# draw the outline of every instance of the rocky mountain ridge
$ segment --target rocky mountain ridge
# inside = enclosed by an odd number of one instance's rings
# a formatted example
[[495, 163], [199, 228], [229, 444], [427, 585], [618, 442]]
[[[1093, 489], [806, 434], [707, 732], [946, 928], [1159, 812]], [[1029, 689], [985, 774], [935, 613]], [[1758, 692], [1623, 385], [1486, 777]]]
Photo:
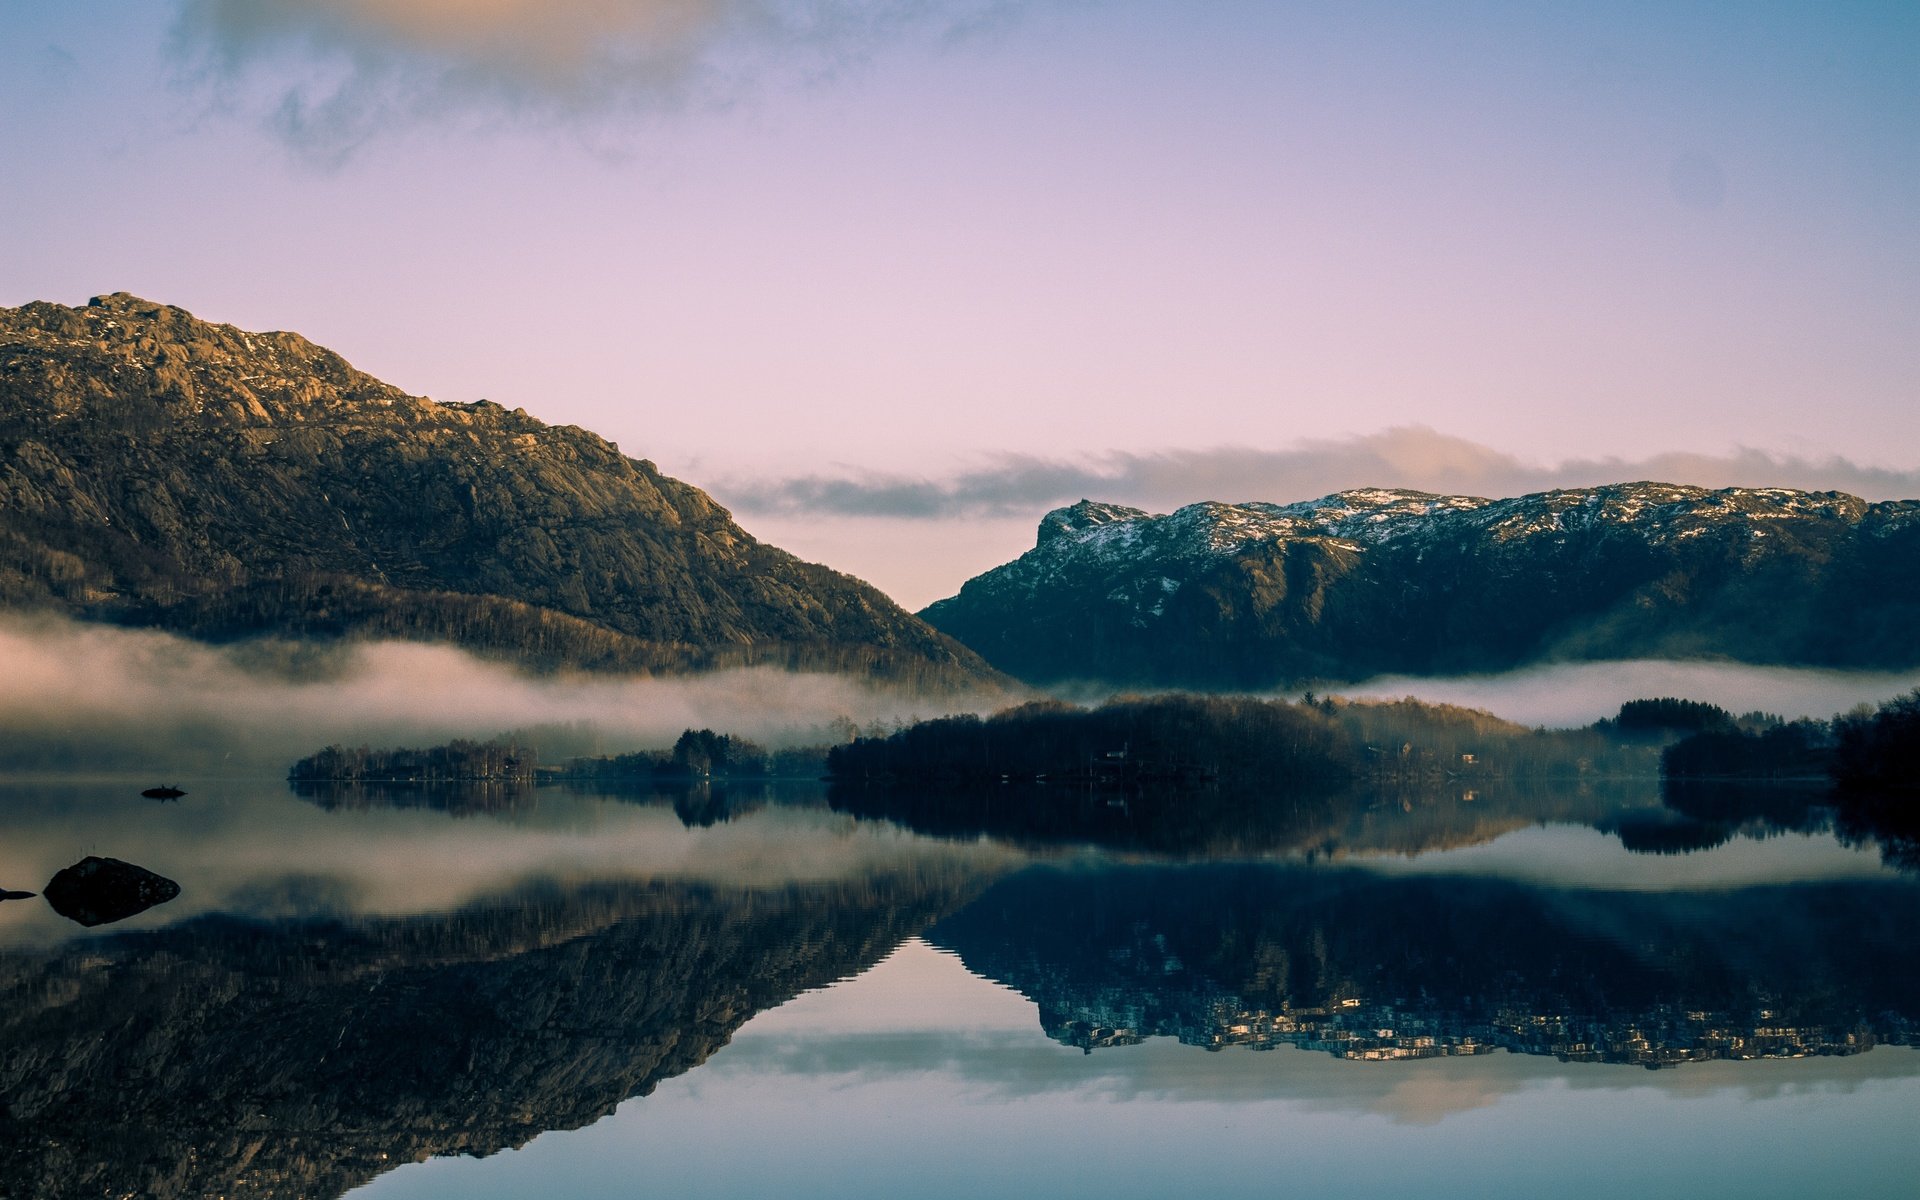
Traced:
[[1004, 669], [1033, 683], [1071, 680], [1194, 686], [1271, 686], [1318, 678], [1340, 680], [1380, 673], [1497, 670], [1554, 658], [1717, 657], [1756, 662], [1893, 668], [1920, 663], [1915, 585], [1920, 583], [1920, 500], [1870, 503], [1852, 495], [1774, 488], [1704, 488], [1640, 482], [1495, 499], [1364, 488], [1291, 504], [1204, 502], [1164, 515], [1084, 500], [1044, 516], [1035, 548], [921, 614]]
[[751, 664], [856, 672], [928, 686], [955, 687], [994, 677], [977, 658], [863, 583], [756, 541], [708, 496], [581, 428], [552, 426], [489, 402], [438, 403], [386, 385], [294, 333], [251, 333], [120, 292], [75, 309], [43, 302], [0, 311], [0, 604], [225, 639], [266, 635], [442, 640], [533, 666], [673, 671]]

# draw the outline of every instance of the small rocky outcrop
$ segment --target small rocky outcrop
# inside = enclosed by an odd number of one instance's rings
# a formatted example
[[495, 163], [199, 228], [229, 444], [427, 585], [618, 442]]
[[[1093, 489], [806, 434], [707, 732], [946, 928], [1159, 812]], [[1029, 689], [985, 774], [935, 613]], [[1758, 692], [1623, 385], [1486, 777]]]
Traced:
[[178, 883], [136, 865], [112, 858], [90, 856], [58, 872], [46, 886], [44, 896], [56, 912], [88, 928], [120, 921], [177, 898], [181, 890]]

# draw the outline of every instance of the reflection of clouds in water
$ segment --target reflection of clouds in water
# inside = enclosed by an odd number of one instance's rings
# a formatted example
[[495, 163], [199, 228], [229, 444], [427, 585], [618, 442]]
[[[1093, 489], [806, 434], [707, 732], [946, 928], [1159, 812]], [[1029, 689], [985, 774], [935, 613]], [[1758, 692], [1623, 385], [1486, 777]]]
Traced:
[[1688, 1064], [1677, 1070], [1654, 1073], [1632, 1064], [1562, 1064], [1551, 1057], [1510, 1053], [1379, 1063], [1354, 1062], [1288, 1046], [1260, 1052], [1236, 1047], [1214, 1053], [1160, 1036], [1136, 1045], [1100, 1049], [1089, 1055], [1044, 1039], [1036, 1014], [1030, 1035], [999, 1031], [971, 1035], [946, 1031], [762, 1036], [755, 1019], [709, 1069], [720, 1074], [843, 1077], [858, 1084], [926, 1074], [947, 1075], [975, 1098], [1004, 1100], [1070, 1092], [1101, 1100], [1240, 1104], [1280, 1101], [1300, 1104], [1314, 1110], [1367, 1113], [1409, 1125], [1431, 1125], [1533, 1088], [1624, 1091], [1646, 1087], [1675, 1097], [1698, 1098], [1733, 1093], [1750, 1100], [1853, 1091], [1870, 1081], [1920, 1078], [1920, 1051], [1888, 1045], [1851, 1057]]
[[342, 878], [324, 875], [295, 874], [274, 878], [262, 878], [243, 881], [229, 888], [216, 904], [221, 911], [264, 920], [283, 918], [293, 919], [323, 916], [344, 916], [354, 913], [359, 898], [358, 889]]
[[1616, 891], [1704, 890], [1813, 880], [1902, 879], [1901, 873], [1885, 865], [1877, 847], [1844, 847], [1829, 834], [1781, 833], [1761, 838], [1735, 837], [1720, 845], [1683, 854], [1647, 854], [1628, 850], [1614, 834], [1582, 826], [1557, 826], [1514, 830], [1486, 843], [1411, 856], [1391, 853], [1349, 856], [1345, 863], [1383, 873], [1413, 875], [1465, 875], [1526, 881], [1561, 889], [1583, 888]]
[[1551, 1057], [1508, 1053], [1383, 1063], [1353, 1062], [1285, 1046], [1263, 1052], [1231, 1047], [1216, 1054], [1163, 1037], [1089, 1053], [1045, 1039], [1035, 1005], [1002, 986], [969, 974], [959, 960], [914, 940], [864, 975], [755, 1017], [703, 1072], [716, 1077], [758, 1078], [768, 1076], [838, 1078], [853, 1086], [927, 1075], [946, 1076], [972, 1099], [991, 1101], [1074, 1093], [1093, 1100], [1239, 1104], [1280, 1101], [1314, 1110], [1371, 1114], [1405, 1125], [1431, 1125], [1531, 1090], [1653, 1091], [1681, 1099], [1732, 1095], [1751, 1100], [1853, 1092], [1874, 1081], [1920, 1079], [1920, 1050], [1889, 1046], [1849, 1057], [1688, 1064], [1676, 1070], [1651, 1072], [1637, 1066], [1561, 1063]]
[[[564, 884], [663, 879], [752, 888], [846, 879], [919, 868], [995, 871], [1020, 861], [1015, 852], [992, 844], [928, 842], [889, 825], [862, 823], [824, 809], [770, 807], [729, 822], [689, 830], [668, 807], [597, 801], [558, 792], [540, 792], [537, 808], [515, 822], [455, 818], [427, 809], [381, 809], [329, 812], [270, 790], [215, 784], [175, 806], [123, 800], [113, 786], [42, 788], [0, 784], [0, 883], [36, 888], [56, 870], [88, 852], [122, 857], [182, 883], [179, 899], [111, 928], [115, 931], [168, 924], [213, 911], [260, 917], [329, 914], [415, 914], [447, 911], [540, 881]], [[0, 941], [40, 941], [73, 935], [74, 929], [35, 901], [0, 907]]]

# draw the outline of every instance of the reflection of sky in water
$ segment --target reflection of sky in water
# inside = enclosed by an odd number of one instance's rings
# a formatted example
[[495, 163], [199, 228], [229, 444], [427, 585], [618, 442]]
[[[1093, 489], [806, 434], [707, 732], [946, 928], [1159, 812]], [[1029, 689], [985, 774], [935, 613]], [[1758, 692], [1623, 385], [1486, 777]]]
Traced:
[[[580, 882], [654, 878], [708, 880], [752, 887], [846, 878], [911, 859], [969, 860], [986, 869], [1015, 857], [999, 847], [922, 840], [884, 823], [861, 823], [822, 808], [773, 806], [736, 821], [689, 829], [670, 807], [593, 799], [542, 788], [531, 806], [509, 815], [455, 817], [429, 809], [326, 810], [293, 797], [281, 783], [197, 785], [186, 799], [165, 804], [143, 799], [127, 784], [0, 784], [0, 886], [38, 891], [55, 871], [91, 853], [130, 861], [182, 883], [179, 899], [112, 927], [114, 932], [171, 923], [214, 910], [264, 917], [332, 912], [405, 914], [444, 911], [535, 881]], [[42, 940], [79, 932], [37, 900], [0, 903], [0, 940]]]
[[[638, 804], [584, 797], [559, 789], [542, 789], [510, 813], [456, 817], [426, 808], [321, 809], [269, 781], [201, 783], [177, 803], [146, 801], [129, 782], [0, 782], [0, 887], [39, 891], [54, 872], [89, 854], [126, 859], [182, 883], [181, 898], [112, 928], [122, 930], [171, 923], [215, 910], [254, 916], [441, 912], [536, 881], [580, 882], [621, 879], [703, 879], [752, 887], [849, 877], [913, 857], [963, 862], [989, 872], [1020, 864], [1029, 854], [997, 843], [920, 837], [883, 821], [860, 821], [817, 805], [771, 805], [710, 826], [689, 828], [666, 803]], [[1419, 854], [1349, 851], [1340, 862], [1380, 873], [1485, 875], [1563, 887], [1662, 891], [1807, 880], [1891, 878], [1874, 848], [1846, 848], [1828, 834], [1737, 837], [1712, 849], [1672, 856], [1629, 852], [1614, 835], [1580, 825], [1560, 824], [1478, 832], [1485, 842]], [[22, 942], [70, 936], [77, 930], [36, 900], [0, 903], [0, 939]], [[1060, 852], [1098, 862], [1108, 854], [1067, 849]], [[1467, 820], [1473, 815], [1463, 808], [1441, 820]], [[802, 786], [789, 798], [818, 800]]]
[[1920, 1052], [1887, 1046], [1854, 1058], [1692, 1065], [1677, 1071], [1561, 1064], [1549, 1058], [1505, 1054], [1389, 1064], [1355, 1063], [1294, 1049], [1209, 1053], [1163, 1039], [1086, 1054], [1044, 1039], [1034, 1006], [1011, 991], [968, 975], [957, 960], [914, 941], [861, 978], [801, 997], [752, 1021], [709, 1063], [582, 1132], [545, 1135], [517, 1152], [407, 1166], [354, 1194], [370, 1200], [446, 1196], [988, 1196], [1110, 1197], [1327, 1195], [1793, 1197], [1831, 1193], [1839, 1180], [1851, 1196], [1907, 1196], [1920, 1169], [1911, 1116], [1920, 1104]]
[[1711, 849], [1682, 854], [1648, 854], [1629, 851], [1614, 835], [1590, 828], [1559, 825], [1516, 830], [1483, 844], [1413, 856], [1377, 855], [1353, 857], [1347, 864], [1390, 873], [1479, 875], [1567, 887], [1652, 891], [1724, 887], [1828, 879], [1896, 879], [1899, 874], [1882, 864], [1878, 849], [1844, 847], [1829, 834], [1780, 833], [1761, 838], [1737, 837]]
[[[861, 977], [807, 994], [753, 1018], [711, 1059], [586, 1129], [541, 1135], [516, 1152], [403, 1166], [356, 1193], [370, 1198], [570, 1196], [976, 1196], [1353, 1195], [1787, 1197], [1845, 1188], [1849, 1196], [1902, 1196], [1919, 1173], [1920, 1052], [1886, 1045], [1853, 1057], [1692, 1064], [1662, 1072], [1509, 1053], [1386, 1063], [1352, 1062], [1301, 1049], [1207, 1051], [1164, 1038], [1085, 1053], [1047, 1037], [1035, 1002], [969, 973], [960, 959], [914, 938]], [[127, 783], [0, 784], [0, 886], [39, 888], [53, 871], [90, 852], [124, 858], [181, 881], [183, 897], [111, 930], [161, 926], [219, 910], [266, 917], [321, 912], [429, 915], [535, 881], [682, 880], [767, 889], [937, 863], [974, 871], [981, 886], [1037, 856], [983, 840], [937, 840], [829, 811], [814, 792], [692, 829], [670, 808], [541, 791], [510, 813], [459, 817], [428, 809], [322, 810], [269, 782], [197, 785], [179, 804], [146, 802]], [[1319, 867], [1299, 860], [1227, 868], [1227, 898], [1246, 895], [1234, 871], [1298, 883], [1339, 874], [1380, 884], [1405, 875], [1518, 881], [1521, 904], [1562, 893], [1622, 905], [1599, 891], [1696, 892], [1804, 880], [1890, 881], [1874, 850], [1848, 850], [1827, 834], [1744, 837], [1684, 856], [1631, 854], [1614, 835], [1576, 824], [1524, 825], [1480, 842], [1422, 854], [1353, 851]], [[33, 900], [0, 904], [0, 939], [17, 944], [90, 937]], [[1067, 848], [1060, 858], [1097, 875], [1138, 857]], [[1439, 845], [1478, 836], [1473, 804], [1410, 816], [1464, 823]], [[1061, 911], [1067, 945], [1112, 945]], [[1219, 909], [1204, 897], [1193, 906], [1202, 936]], [[1741, 895], [1715, 895], [1737, 921], [1751, 910]], [[1037, 971], [1072, 971], [1073, 963], [1041, 957]], [[1151, 869], [1112, 874], [1147, 886]]]

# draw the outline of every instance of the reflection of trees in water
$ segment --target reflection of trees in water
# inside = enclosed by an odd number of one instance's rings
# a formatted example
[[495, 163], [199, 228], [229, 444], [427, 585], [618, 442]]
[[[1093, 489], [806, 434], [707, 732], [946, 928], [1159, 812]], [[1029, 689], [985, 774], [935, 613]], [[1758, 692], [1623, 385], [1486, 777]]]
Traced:
[[[1851, 844], [1878, 844], [1887, 864], [1906, 871], [1920, 868], [1920, 690], [1867, 709], [1841, 715], [1828, 722], [1807, 719], [1755, 729], [1724, 727], [1700, 731], [1667, 748], [1663, 757], [1669, 808], [1694, 815], [1704, 826], [1728, 828], [1750, 822], [1763, 830], [1791, 827], [1806, 816], [1782, 812], [1797, 803], [1829, 810], [1814, 819], [1820, 828], [1833, 828]], [[1817, 798], [1797, 788], [1772, 788], [1755, 781], [1793, 779], [1819, 780]]]
[[979, 887], [970, 873], [953, 866], [906, 866], [870, 879], [752, 891], [665, 883], [540, 890], [448, 916], [259, 922], [211, 916], [173, 927], [0, 956], [0, 1119], [0, 1195], [336, 1195], [400, 1163], [437, 1153], [489, 1154], [547, 1130], [580, 1127], [704, 1060], [750, 1017], [801, 992], [862, 971]]
[[485, 781], [437, 781], [433, 782], [294, 780], [288, 784], [295, 795], [329, 811], [363, 811], [377, 809], [419, 809], [442, 812], [455, 816], [514, 814], [538, 808], [537, 790], [528, 782], [519, 780]]
[[536, 812], [544, 801], [590, 799], [671, 808], [687, 827], [708, 827], [744, 817], [768, 807], [820, 807], [824, 802], [824, 790], [814, 781], [740, 781], [662, 778], [630, 780], [570, 780], [561, 784], [479, 781], [463, 781], [446, 783], [295, 781], [289, 785], [294, 794], [326, 810], [416, 809], [443, 812], [455, 817], [476, 816], [512, 817]]
[[970, 840], [985, 835], [1034, 848], [1080, 844], [1183, 858], [1258, 853], [1296, 853], [1315, 859], [1381, 852], [1411, 854], [1479, 844], [1530, 825], [1583, 824], [1616, 837], [1629, 852], [1681, 855], [1711, 849], [1736, 839], [1833, 832], [1846, 844], [1878, 847], [1888, 865], [1908, 871], [1920, 866], [1920, 827], [1909, 798], [1837, 793], [1818, 785], [1676, 780], [1602, 779], [1574, 781], [1464, 780], [1437, 787], [1416, 784], [1256, 789], [1223, 785], [1140, 787], [1121, 792], [1072, 785], [1017, 783], [977, 786], [831, 784], [826, 795], [832, 808], [861, 818], [895, 822], [926, 835]]
[[984, 835], [1032, 847], [1084, 844], [1183, 857], [1252, 852], [1295, 852], [1318, 858], [1377, 852], [1414, 853], [1478, 844], [1531, 824], [1583, 824], [1614, 835], [1635, 853], [1676, 854], [1711, 849], [1733, 839], [1833, 831], [1850, 844], [1881, 846], [1890, 865], [1910, 870], [1920, 859], [1913, 832], [1901, 833], [1907, 810], [1898, 799], [1876, 809], [1858, 795], [1836, 815], [1834, 794], [1811, 785], [1664, 780], [1657, 790], [1646, 780], [1464, 780], [1437, 787], [1420, 784], [1256, 789], [1221, 785], [1135, 787], [1121, 793], [1082, 786], [1023, 783], [941, 788], [758, 780], [640, 779], [531, 784], [476, 781], [443, 784], [294, 782], [294, 793], [326, 810], [416, 809], [465, 816], [521, 817], [557, 800], [589, 799], [670, 808], [686, 827], [711, 827], [773, 807], [830, 807], [857, 817], [899, 824], [931, 836], [972, 840]]
[[1658, 811], [1658, 795], [1648, 781], [1595, 781], [1549, 784], [1494, 780], [1435, 787], [1418, 785], [1347, 788], [1144, 787], [1120, 794], [1067, 785], [1014, 784], [971, 788], [831, 786], [828, 800], [835, 809], [865, 818], [891, 820], [928, 835], [969, 839], [985, 834], [1028, 846], [1086, 844], [1181, 857], [1244, 853], [1295, 852], [1322, 858], [1367, 852], [1415, 853], [1486, 842], [1504, 833], [1542, 823], [1600, 824], [1623, 810]]
[[1920, 1017], [1920, 970], [1911, 963], [1910, 936], [1920, 918], [1920, 888], [1905, 882], [1810, 884], [1680, 893], [1570, 891], [1468, 877], [1390, 877], [1354, 869], [1216, 865], [1089, 870], [1034, 868], [1003, 881], [928, 935], [976, 971], [1016, 988], [1040, 1005], [1044, 1027], [1059, 1040], [1088, 1047], [1159, 1035], [1203, 1046], [1297, 1044], [1357, 1057], [1416, 1057], [1500, 1047], [1575, 1059], [1665, 1064], [1707, 1058], [1858, 1052], [1878, 1042], [1909, 1042]]
[[[1753, 1053], [1846, 1052], [1909, 1036], [1917, 1005], [1907, 943], [1920, 911], [1910, 884], [1833, 884], [1658, 896], [1573, 892], [1467, 878], [1390, 879], [1336, 866], [1143, 868], [1101, 872], [1031, 871], [956, 912], [985, 882], [962, 867], [905, 864], [864, 880], [757, 890], [664, 884], [538, 890], [444, 917], [259, 922], [213, 917], [46, 950], [0, 952], [1, 1195], [80, 1194], [113, 1186], [138, 1194], [334, 1194], [421, 1154], [493, 1152], [548, 1129], [577, 1127], [701, 1062], [750, 1016], [800, 991], [861, 970], [944, 914], [935, 939], [1036, 999], [1053, 1036], [1087, 1047], [1165, 1033], [1204, 1046], [1290, 1042], [1361, 1055], [1408, 1056], [1498, 1045], [1536, 1052], [1646, 1062]], [[1166, 852], [1277, 846], [1324, 852], [1458, 844], [1543, 818], [1593, 821], [1597, 813], [1654, 812], [1644, 791], [1595, 789], [1537, 794], [1492, 791], [1290, 795], [1140, 793], [1118, 807], [1083, 793], [1056, 792], [1050, 809], [1014, 789], [890, 800], [836, 793], [835, 805], [971, 837], [983, 832], [1035, 843], [1081, 839]], [[644, 802], [672, 804], [684, 822], [720, 821], [762, 802], [789, 803], [785, 790], [694, 785]], [[1697, 799], [1675, 819], [1754, 821], [1734, 799]], [[1783, 802], [1769, 819], [1786, 826], [1816, 810]]]
[[824, 789], [812, 781], [743, 781], [665, 778], [621, 783], [604, 781], [586, 782], [572, 781], [565, 785], [567, 790], [592, 797], [642, 805], [668, 805], [686, 828], [707, 828], [748, 817], [770, 807], [793, 808], [822, 808], [825, 804]]
[[1869, 792], [1845, 795], [1836, 810], [1836, 829], [1842, 839], [1854, 844], [1877, 844], [1887, 865], [1904, 871], [1920, 873], [1920, 815], [1913, 796]]
[[[1628, 848], [1667, 852], [1718, 845], [1737, 836], [1764, 837], [1787, 833], [1833, 832], [1844, 845], [1878, 848], [1885, 864], [1897, 870], [1920, 873], [1920, 810], [1911, 794], [1831, 788], [1817, 785], [1734, 781], [1667, 780], [1662, 783], [1666, 827], [1638, 833], [1650, 844], [1636, 845], [1625, 828], [1618, 832]], [[1669, 847], [1660, 838], [1697, 841], [1698, 847]]]
[[1813, 834], [1830, 831], [1832, 823], [1824, 789], [1814, 785], [1762, 785], [1668, 779], [1661, 783], [1661, 807], [1618, 814], [1595, 824], [1597, 828], [1615, 835], [1630, 852], [1652, 854], [1683, 854], [1715, 848], [1738, 838], [1763, 839], [1788, 833]]

